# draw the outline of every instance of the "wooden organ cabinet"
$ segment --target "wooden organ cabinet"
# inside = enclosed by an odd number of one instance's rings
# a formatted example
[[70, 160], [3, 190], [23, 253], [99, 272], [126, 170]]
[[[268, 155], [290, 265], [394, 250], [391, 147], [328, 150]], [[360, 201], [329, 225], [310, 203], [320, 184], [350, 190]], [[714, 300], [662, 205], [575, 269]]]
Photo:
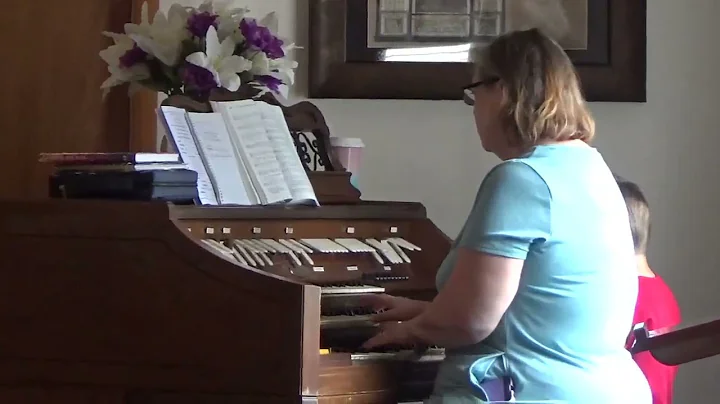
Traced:
[[[84, 200], [0, 201], [0, 325], [0, 403], [104, 404], [357, 403], [377, 404], [420, 401], [430, 394], [443, 350], [433, 347], [420, 351], [405, 346], [377, 352], [363, 352], [359, 346], [377, 330], [362, 299], [366, 294], [383, 292], [425, 299], [435, 296], [435, 272], [449, 250], [451, 241], [427, 218], [424, 207], [417, 203], [359, 201], [359, 194], [349, 183], [349, 176], [326, 149], [328, 131], [321, 114], [312, 104], [306, 102], [284, 109], [293, 137], [314, 136], [317, 151], [311, 159], [325, 170], [308, 172], [322, 207], [208, 207]], [[173, 96], [166, 103], [200, 111], [208, 106]], [[216, 99], [238, 95], [216, 94]]]
[[[423, 206], [413, 203], [363, 203], [312, 208], [261, 208], [183, 207], [158, 204], [75, 201], [0, 202], [2, 230], [2, 272], [0, 276], [0, 395], [1, 402], [74, 404], [97, 403], [389, 403], [420, 400], [429, 394], [442, 351], [434, 349], [415, 355], [411, 352], [359, 352], [358, 347], [373, 332], [360, 299], [363, 294], [382, 292], [418, 297], [432, 297], [435, 271], [449, 247], [449, 240], [427, 219]], [[341, 251], [349, 240], [391, 240], [400, 244], [406, 259], [391, 261], [380, 253]], [[254, 265], [243, 265], [232, 256], [240, 251], [253, 252]]]

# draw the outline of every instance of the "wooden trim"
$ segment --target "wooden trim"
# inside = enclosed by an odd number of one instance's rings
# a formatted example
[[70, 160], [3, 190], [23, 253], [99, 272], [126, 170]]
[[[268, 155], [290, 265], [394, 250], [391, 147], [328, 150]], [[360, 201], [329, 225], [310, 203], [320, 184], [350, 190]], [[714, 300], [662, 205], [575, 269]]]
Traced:
[[320, 369], [320, 359], [319, 355], [320, 345], [320, 302], [321, 296], [319, 286], [303, 286], [303, 303], [302, 316], [300, 326], [302, 330], [302, 337], [301, 360], [302, 361], [300, 395], [313, 397], [318, 395], [320, 383], [319, 377]]
[[[156, 151], [157, 147], [157, 123], [156, 110], [158, 102], [158, 93], [154, 91], [144, 89], [130, 97], [130, 122], [129, 145], [130, 151], [139, 152], [139, 151], [152, 152]], [[143, 3], [147, 3], [150, 16], [154, 15], [159, 9], [159, 0], [132, 0], [132, 22], [141, 22], [141, 10]]]

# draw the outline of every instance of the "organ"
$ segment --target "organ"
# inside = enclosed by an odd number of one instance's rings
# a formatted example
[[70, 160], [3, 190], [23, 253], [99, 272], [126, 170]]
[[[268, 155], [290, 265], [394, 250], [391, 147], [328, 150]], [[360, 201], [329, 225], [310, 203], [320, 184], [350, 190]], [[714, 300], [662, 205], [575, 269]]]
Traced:
[[[425, 208], [419, 203], [359, 201], [359, 194], [349, 183], [349, 177], [326, 147], [329, 134], [321, 114], [311, 103], [300, 103], [283, 109], [294, 137], [315, 136], [304, 147], [316, 147], [316, 156], [302, 160], [319, 164], [323, 172], [305, 166], [322, 207], [217, 207], [183, 206], [155, 203], [78, 200], [0, 201], [1, 249], [0, 297], [0, 402], [71, 404], [122, 403], [134, 404], [323, 403], [384, 403], [415, 402], [429, 396], [443, 351], [438, 347], [390, 347], [378, 352], [364, 352], [359, 346], [377, 331], [362, 297], [382, 292], [427, 300], [435, 295], [435, 273], [450, 248], [450, 240], [427, 218]], [[208, 111], [208, 106], [180, 97], [169, 97], [164, 103], [200, 112]], [[239, 94], [214, 94], [217, 100]], [[266, 102], [278, 103], [265, 95]]]
[[[141, 403], [392, 403], [418, 401], [429, 394], [443, 350], [435, 348], [417, 352], [403, 346], [384, 352], [360, 352], [359, 345], [375, 331], [362, 304], [363, 294], [384, 292], [418, 298], [432, 298], [435, 272], [451, 243], [428, 218], [421, 204], [396, 202], [360, 202], [354, 205], [331, 205], [318, 208], [292, 207], [247, 208], [178, 206], [164, 204], [56, 200], [32, 202], [0, 202], [3, 268], [0, 274], [0, 385], [33, 390], [21, 402], [84, 403], [106, 402]], [[11, 402], [8, 390], [6, 386], [0, 389], [2, 402]], [[54, 397], [47, 402], [28, 399], [45, 394]]]

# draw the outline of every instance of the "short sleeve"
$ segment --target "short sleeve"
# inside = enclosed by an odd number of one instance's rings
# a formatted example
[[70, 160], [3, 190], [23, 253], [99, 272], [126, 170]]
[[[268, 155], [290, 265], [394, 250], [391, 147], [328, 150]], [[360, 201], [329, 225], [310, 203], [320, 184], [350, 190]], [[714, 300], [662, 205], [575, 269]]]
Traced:
[[489, 254], [518, 259], [526, 259], [531, 246], [545, 241], [549, 238], [551, 229], [551, 196], [549, 188], [541, 176], [529, 165], [520, 161], [513, 160], [504, 162], [494, 168], [485, 178], [479, 190], [473, 207], [458, 242], [458, 246], [471, 249]]

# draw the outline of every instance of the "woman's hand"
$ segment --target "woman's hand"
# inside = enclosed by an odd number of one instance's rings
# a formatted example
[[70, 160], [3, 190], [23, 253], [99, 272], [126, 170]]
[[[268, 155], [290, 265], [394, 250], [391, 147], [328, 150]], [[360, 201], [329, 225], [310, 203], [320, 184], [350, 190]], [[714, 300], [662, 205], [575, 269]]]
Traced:
[[409, 327], [407, 323], [399, 322], [386, 322], [380, 326], [380, 331], [373, 337], [368, 340], [363, 344], [362, 348], [367, 349], [372, 349], [378, 347], [390, 345], [409, 346], [413, 346], [414, 342], [409, 331]]
[[363, 304], [378, 312], [371, 317], [372, 321], [379, 323], [394, 321], [394, 322], [411, 320], [421, 314], [429, 302], [420, 301], [396, 296], [384, 294], [375, 294], [369, 295], [363, 298]]

